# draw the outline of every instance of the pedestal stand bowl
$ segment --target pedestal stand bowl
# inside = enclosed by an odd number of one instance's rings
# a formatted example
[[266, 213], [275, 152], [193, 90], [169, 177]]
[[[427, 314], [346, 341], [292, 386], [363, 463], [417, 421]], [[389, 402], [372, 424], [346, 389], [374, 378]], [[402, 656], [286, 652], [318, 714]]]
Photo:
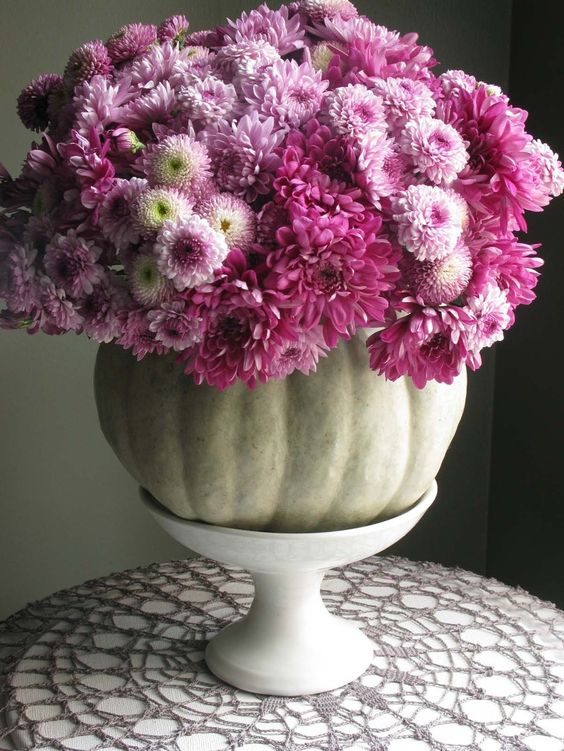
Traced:
[[160, 526], [180, 543], [197, 553], [221, 563], [243, 567], [251, 573], [255, 584], [255, 597], [247, 616], [224, 629], [209, 642], [205, 655], [209, 669], [222, 680], [239, 688], [256, 693], [288, 696], [313, 694], [335, 689], [357, 678], [370, 664], [373, 652], [371, 642], [352, 621], [341, 619], [329, 613], [322, 600], [320, 589], [323, 576], [330, 568], [346, 565], [382, 551], [398, 541], [411, 530], [431, 505], [437, 495], [437, 486], [436, 481], [410, 509], [395, 517], [366, 526], [330, 532], [308, 533], [275, 533], [234, 529], [181, 519], [162, 506], [146, 490], [141, 489], [142, 500]]

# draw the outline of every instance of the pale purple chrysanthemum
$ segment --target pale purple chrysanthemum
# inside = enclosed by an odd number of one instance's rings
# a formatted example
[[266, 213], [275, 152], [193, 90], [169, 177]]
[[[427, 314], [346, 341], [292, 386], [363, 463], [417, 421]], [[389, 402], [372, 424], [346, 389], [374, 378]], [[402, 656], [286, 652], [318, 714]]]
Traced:
[[109, 343], [121, 334], [122, 328], [121, 314], [131, 306], [131, 301], [127, 294], [123, 279], [111, 273], [106, 273], [99, 282], [95, 285], [91, 294], [81, 301], [79, 310], [83, 319], [82, 330], [91, 339], [99, 343]]
[[402, 129], [409, 120], [417, 119], [423, 117], [433, 117], [435, 110], [435, 102], [431, 89], [423, 82], [407, 78], [387, 78], [374, 81], [374, 92], [382, 98], [389, 127], [397, 131]]
[[333, 43], [348, 45], [357, 40], [364, 42], [373, 43], [382, 50], [397, 46], [400, 39], [400, 34], [381, 25], [377, 25], [364, 16], [343, 19], [342, 17], [326, 18], [321, 22], [314, 22], [311, 31], [316, 36]]
[[224, 118], [230, 120], [237, 114], [239, 106], [237, 91], [232, 84], [225, 83], [220, 79], [210, 74], [200, 80], [196, 80], [178, 90], [178, 100], [181, 104], [183, 110], [190, 119], [201, 124], [206, 125]]
[[76, 89], [74, 105], [77, 113], [77, 130], [82, 136], [90, 137], [92, 129], [102, 131], [109, 124], [121, 121], [121, 108], [133, 97], [129, 89], [129, 80], [125, 79], [115, 84], [111, 83], [109, 79], [103, 76], [94, 76], [91, 80], [83, 83]]
[[308, 62], [299, 64], [294, 60], [282, 60], [275, 63], [265, 71], [259, 83], [242, 83], [241, 87], [245, 99], [264, 120], [271, 116], [278, 127], [291, 128], [298, 128], [316, 115], [321, 105], [323, 95], [329, 84], [322, 79], [322, 72], [316, 72]]
[[189, 26], [189, 21], [184, 15], [178, 14], [167, 18], [158, 26], [157, 33], [158, 41], [162, 44], [166, 42], [181, 46], [183, 45], [186, 38]]
[[359, 137], [370, 132], [379, 135], [385, 133], [387, 127], [382, 100], [365, 86], [361, 84], [357, 84], [337, 88], [328, 95], [327, 116], [330, 123], [337, 133], [351, 137]]
[[256, 214], [243, 199], [237, 197], [230, 193], [222, 193], [213, 196], [201, 204], [197, 208], [198, 213], [207, 220], [211, 227], [217, 231], [222, 233], [229, 249], [238, 248], [245, 252], [254, 241], [256, 236]]
[[174, 291], [171, 282], [160, 271], [157, 264], [157, 257], [151, 248], [151, 247], [141, 249], [138, 253], [132, 254], [126, 265], [128, 285], [133, 299], [141, 305], [148, 308], [157, 307], [170, 298]]
[[134, 155], [143, 150], [145, 147], [132, 129], [124, 128], [117, 128], [111, 131], [112, 146], [112, 150], [119, 154], [130, 155]]
[[131, 349], [133, 354], [139, 362], [143, 358], [148, 354], [153, 353], [159, 355], [165, 354], [167, 349], [163, 343], [157, 340], [156, 335], [150, 328], [150, 323], [146, 311], [142, 310], [131, 310], [124, 319], [121, 336], [117, 339], [117, 343], [126, 349]]
[[180, 49], [169, 42], [151, 47], [145, 54], [138, 58], [122, 73], [131, 80], [131, 86], [141, 89], [152, 89], [159, 83], [168, 81], [173, 88], [180, 83], [187, 74], [190, 62], [190, 56], [188, 50]]
[[268, 373], [270, 378], [282, 379], [297, 370], [305, 375], [316, 371], [319, 357], [326, 357], [328, 347], [323, 336], [323, 330], [321, 326], [317, 326], [302, 334], [294, 341], [290, 340], [282, 344], [270, 363]]
[[96, 75], [106, 76], [112, 71], [112, 63], [107, 48], [99, 39], [83, 44], [72, 53], [68, 61], [63, 74], [64, 81], [67, 86], [72, 87], [91, 79]]
[[469, 249], [463, 243], [459, 243], [452, 252], [440, 259], [419, 261], [411, 254], [407, 255], [403, 269], [403, 277], [410, 292], [424, 304], [435, 305], [450, 303], [460, 296], [468, 286], [473, 272], [472, 256]]
[[381, 208], [381, 199], [398, 193], [405, 188], [408, 168], [406, 157], [400, 153], [394, 140], [384, 135], [374, 137], [370, 134], [360, 139], [358, 147], [359, 151], [355, 176], [355, 183], [364, 190], [375, 207]]
[[345, 46], [337, 42], [329, 42], [321, 41], [309, 48], [309, 59], [314, 70], [324, 73], [328, 70], [330, 64], [336, 54], [345, 54], [346, 50]]
[[304, 47], [305, 27], [299, 14], [290, 15], [287, 7], [283, 6], [278, 10], [271, 10], [263, 3], [256, 9], [244, 13], [235, 21], [228, 21], [228, 25], [222, 29], [225, 39], [237, 43], [247, 41], [264, 40], [273, 46], [282, 56], [291, 52]]
[[435, 186], [419, 185], [412, 185], [392, 200], [393, 219], [398, 223], [398, 241], [419, 260], [434, 260], [442, 258], [453, 251], [462, 233], [460, 209], [449, 193]]
[[155, 144], [150, 145], [144, 153], [143, 162], [144, 169], [150, 184], [156, 186], [175, 188], [184, 192], [191, 197], [198, 196], [200, 185], [211, 176], [209, 171], [210, 161], [206, 146], [196, 141], [190, 136], [186, 134], [169, 135]]
[[49, 124], [49, 99], [53, 93], [62, 90], [63, 80], [58, 74], [42, 74], [27, 85], [18, 96], [17, 105], [17, 113], [25, 127], [34, 131], [43, 131]]
[[464, 168], [469, 157], [462, 138], [454, 127], [434, 118], [424, 117], [417, 120], [409, 121], [402, 132], [398, 142], [403, 152], [412, 158], [417, 172], [436, 184], [447, 185], [451, 183]]
[[262, 244], [268, 247], [272, 247], [276, 245], [276, 233], [282, 227], [286, 227], [291, 223], [287, 209], [283, 206], [271, 201], [264, 205], [258, 216], [257, 227], [257, 241]]
[[275, 131], [274, 121], [271, 117], [261, 121], [257, 112], [253, 111], [236, 122], [230, 123], [225, 120], [204, 130], [200, 134], [208, 147], [212, 160], [212, 166], [217, 184], [222, 188], [230, 191], [250, 202], [254, 201], [258, 196], [269, 193], [276, 169], [281, 165], [281, 160], [276, 151], [284, 136], [283, 131]]
[[189, 217], [165, 223], [156, 241], [155, 250], [159, 270], [172, 281], [178, 291], [182, 291], [208, 281], [213, 277], [214, 270], [220, 267], [228, 252], [228, 246], [222, 233], [213, 229], [206, 220], [192, 213]]
[[301, 11], [309, 16], [314, 21], [323, 21], [326, 19], [332, 19], [336, 17], [345, 21], [358, 16], [358, 11], [350, 0], [300, 0], [299, 5]]
[[556, 197], [560, 195], [564, 190], [564, 171], [558, 155], [550, 149], [548, 145], [537, 139], [534, 139], [527, 145], [526, 150], [530, 155], [529, 165], [538, 179], [542, 188], [549, 196]]
[[137, 243], [139, 239], [139, 231], [133, 222], [131, 214], [131, 205], [140, 194], [146, 189], [148, 184], [146, 180], [133, 177], [129, 179], [116, 179], [114, 186], [105, 196], [100, 208], [98, 221], [104, 238], [114, 246], [118, 252], [126, 249], [129, 245]]
[[189, 216], [192, 212], [192, 205], [185, 195], [172, 188], [152, 188], [141, 192], [132, 203], [131, 207], [133, 219], [141, 234], [148, 237], [158, 232], [163, 226], [165, 222], [183, 218]]
[[190, 347], [199, 341], [200, 325], [200, 319], [188, 315], [186, 311], [186, 302], [179, 300], [163, 304], [159, 309], [148, 312], [149, 329], [155, 334], [157, 340], [161, 342], [168, 348], [178, 351], [182, 351]]
[[156, 87], [143, 95], [132, 100], [120, 112], [119, 123], [135, 130], [144, 128], [148, 130], [156, 123], [167, 123], [171, 119], [173, 110], [177, 107], [175, 92], [168, 81], [159, 82]]
[[145, 52], [157, 40], [157, 29], [155, 25], [136, 23], [123, 25], [116, 33], [109, 38], [106, 44], [111, 60], [115, 63], [121, 63], [132, 59]]
[[221, 45], [222, 41], [217, 29], [205, 29], [192, 32], [186, 37], [185, 42], [186, 45], [193, 45], [211, 48], [219, 47]]
[[511, 306], [507, 299], [507, 293], [494, 284], [486, 286], [481, 294], [468, 298], [465, 310], [475, 318], [475, 324], [468, 327], [467, 332], [468, 349], [477, 357], [477, 365], [480, 365], [479, 352], [483, 347], [488, 347], [504, 338], [504, 331], [512, 325], [514, 318]]
[[247, 40], [234, 44], [230, 44], [220, 48], [214, 61], [214, 66], [224, 80], [239, 85], [242, 81], [251, 82], [249, 81], [259, 82], [263, 73], [272, 65], [281, 59], [281, 55], [273, 45], [266, 41], [258, 39], [259, 40]]
[[95, 245], [94, 241], [79, 237], [74, 230], [69, 230], [65, 235], [57, 234], [47, 246], [44, 260], [46, 271], [55, 284], [60, 287], [71, 297], [78, 298], [92, 293], [93, 287], [101, 278], [104, 272], [103, 267], [97, 262], [102, 252], [101, 248]]
[[443, 94], [449, 95], [457, 90], [462, 90], [470, 93], [474, 91], [477, 85], [477, 82], [475, 77], [466, 73], [461, 70], [448, 70], [439, 76], [438, 78]]
[[37, 303], [38, 295], [36, 267], [37, 250], [31, 247], [17, 244], [2, 260], [0, 264], [0, 298], [6, 301], [9, 310], [18, 312], [23, 311], [27, 312]]
[[41, 278], [40, 287], [40, 299], [43, 312], [49, 325], [63, 332], [70, 331], [76, 331], [81, 328], [82, 318], [72, 301], [68, 299], [65, 290], [56, 287], [52, 280], [45, 276]]

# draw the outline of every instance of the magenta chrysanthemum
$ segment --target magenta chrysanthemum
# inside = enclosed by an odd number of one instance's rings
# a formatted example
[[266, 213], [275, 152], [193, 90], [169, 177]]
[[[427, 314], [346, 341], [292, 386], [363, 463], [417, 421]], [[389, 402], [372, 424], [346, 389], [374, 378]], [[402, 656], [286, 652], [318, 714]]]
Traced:
[[131, 213], [131, 207], [136, 198], [147, 188], [147, 181], [137, 178], [131, 178], [130, 180], [122, 179], [116, 179], [113, 187], [105, 196], [100, 208], [99, 221], [103, 236], [119, 251], [125, 250], [129, 246], [139, 241], [139, 229], [134, 224]]
[[438, 305], [452, 302], [461, 295], [468, 286], [473, 272], [472, 256], [468, 248], [463, 244], [459, 243], [451, 253], [439, 259], [419, 261], [412, 254], [408, 254], [402, 269], [406, 285], [411, 294], [421, 300], [423, 304]]
[[278, 10], [270, 10], [264, 3], [254, 10], [247, 12], [243, 12], [237, 21], [228, 21], [228, 25], [222, 30], [226, 40], [230, 40], [235, 43], [262, 40], [272, 45], [282, 56], [304, 47], [305, 30], [299, 14], [290, 15], [287, 7], [283, 6]]
[[267, 194], [273, 181], [274, 173], [280, 164], [280, 159], [275, 150], [283, 138], [283, 132], [274, 130], [274, 121], [271, 117], [261, 121], [257, 112], [253, 111], [240, 119], [238, 123], [229, 123], [224, 121], [202, 132], [202, 136], [209, 149], [212, 159], [212, 166], [219, 186], [252, 202], [257, 196]]
[[294, 60], [280, 60], [265, 71], [259, 83], [241, 86], [247, 102], [264, 118], [272, 117], [277, 127], [298, 128], [312, 118], [319, 110], [324, 92], [328, 86], [328, 82], [322, 80], [322, 72], [316, 72], [307, 61], [300, 65]]
[[274, 246], [276, 243], [276, 234], [279, 229], [288, 225], [289, 221], [289, 215], [286, 208], [274, 202], [268, 202], [261, 210], [257, 218], [257, 241], [266, 246]]
[[103, 267], [97, 262], [101, 254], [101, 248], [95, 245], [94, 241], [84, 239], [78, 236], [74, 231], [70, 230], [66, 235], [56, 235], [47, 247], [44, 260], [46, 271], [54, 283], [72, 297], [79, 298], [84, 295], [92, 293], [93, 287], [103, 276]]
[[206, 147], [186, 134], [169, 135], [146, 150], [143, 160], [146, 175], [151, 185], [174, 188], [184, 191], [189, 195], [195, 196], [199, 195], [200, 187], [210, 175], [209, 171], [210, 161]]
[[227, 84], [215, 76], [207, 75], [203, 79], [192, 82], [187, 86], [182, 87], [177, 94], [183, 110], [190, 119], [204, 125], [210, 124], [224, 118], [230, 121], [235, 115], [240, 107], [236, 88], [231, 84]]
[[326, 19], [332, 19], [336, 17], [340, 19], [347, 20], [358, 16], [358, 11], [350, 0], [300, 0], [300, 9], [314, 21], [322, 21]]
[[415, 184], [392, 200], [393, 219], [398, 223], [398, 241], [419, 260], [435, 260], [446, 256], [453, 250], [461, 235], [462, 231], [460, 208], [449, 193], [437, 187]]
[[181, 46], [183, 45], [187, 35], [189, 26], [189, 20], [183, 15], [174, 15], [164, 20], [158, 27], [157, 32], [158, 41], [162, 44], [166, 42]]
[[400, 152], [395, 142], [384, 135], [375, 138], [370, 136], [360, 139], [358, 146], [359, 151], [355, 181], [365, 192], [374, 206], [380, 208], [382, 199], [398, 193], [403, 189], [407, 181], [408, 170], [407, 159]]
[[475, 322], [467, 328], [466, 335], [469, 349], [474, 357], [478, 358], [480, 349], [490, 346], [497, 341], [501, 341], [504, 336], [504, 331], [512, 325], [514, 319], [512, 313], [510, 304], [507, 299], [507, 294], [496, 285], [492, 284], [484, 288], [482, 294], [468, 298], [465, 310], [472, 316]]
[[109, 38], [106, 44], [111, 60], [115, 63], [121, 63], [132, 59], [145, 52], [157, 39], [157, 30], [155, 26], [146, 24], [134, 23], [124, 26], [117, 32]]
[[64, 81], [66, 85], [72, 87], [78, 84], [89, 80], [96, 75], [107, 76], [112, 69], [112, 63], [107, 49], [103, 43], [99, 40], [95, 40], [82, 45], [72, 53], [65, 68], [64, 75]]
[[256, 214], [245, 201], [229, 193], [220, 193], [212, 196], [198, 206], [198, 213], [207, 220], [212, 229], [222, 233], [224, 237], [229, 250], [237, 248], [245, 252], [254, 241], [256, 236]]
[[462, 138], [453, 127], [433, 118], [424, 117], [407, 123], [399, 139], [400, 146], [403, 152], [412, 158], [417, 173], [436, 184], [447, 185], [451, 183], [464, 168], [468, 160], [468, 155]]
[[140, 193], [131, 205], [132, 216], [136, 226], [144, 236], [151, 236], [160, 230], [165, 222], [188, 217], [192, 211], [192, 205], [183, 193], [171, 188], [151, 188]]
[[158, 309], [148, 312], [149, 328], [155, 335], [156, 339], [166, 347], [178, 351], [183, 351], [195, 344], [200, 339], [200, 320], [191, 316], [187, 312], [187, 304], [183, 301], [174, 301], [169, 303], [165, 303]]
[[155, 250], [157, 257], [157, 265], [162, 274], [172, 281], [177, 290], [181, 291], [208, 281], [212, 278], [214, 270], [221, 266], [228, 253], [228, 248], [224, 235], [220, 232], [213, 229], [207, 221], [193, 213], [189, 217], [165, 223], [157, 239]]
[[17, 101], [17, 111], [20, 118], [25, 127], [34, 131], [41, 131], [47, 128], [49, 121], [49, 100], [51, 96], [62, 88], [63, 80], [60, 75], [52, 74], [42, 74], [25, 87], [20, 94]]
[[337, 133], [357, 138], [370, 133], [376, 136], [386, 133], [386, 122], [382, 100], [365, 86], [360, 84], [336, 88], [328, 97], [327, 113], [329, 121]]

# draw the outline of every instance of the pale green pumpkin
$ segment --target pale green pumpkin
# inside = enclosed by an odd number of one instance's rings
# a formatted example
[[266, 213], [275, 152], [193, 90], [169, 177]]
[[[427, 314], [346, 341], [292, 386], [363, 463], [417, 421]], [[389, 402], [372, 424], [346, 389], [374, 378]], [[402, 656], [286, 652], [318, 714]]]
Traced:
[[320, 361], [317, 372], [308, 377], [296, 372], [282, 381], [272, 381], [250, 392], [241, 382], [222, 392], [206, 385], [196, 386], [171, 357], [149, 356], [139, 362], [128, 352], [112, 344], [100, 346], [95, 369], [95, 390], [100, 422], [105, 436], [126, 469], [165, 506], [180, 517], [237, 528], [299, 532], [341, 529], [363, 525], [401, 513], [412, 505], [430, 485], [438, 471], [463, 412], [466, 389], [465, 371], [450, 385], [431, 383], [419, 391], [407, 377], [392, 383], [370, 371], [364, 336], [359, 335], [330, 353]]

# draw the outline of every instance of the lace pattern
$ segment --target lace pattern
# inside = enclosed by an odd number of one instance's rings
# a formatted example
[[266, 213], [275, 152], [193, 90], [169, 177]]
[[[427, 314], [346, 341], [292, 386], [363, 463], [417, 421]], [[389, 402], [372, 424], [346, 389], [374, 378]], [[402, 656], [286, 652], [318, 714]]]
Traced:
[[338, 690], [312, 697], [286, 698], [254, 695], [226, 686], [209, 673], [202, 658], [206, 641], [225, 625], [245, 613], [252, 599], [252, 583], [248, 573], [203, 559], [172, 562], [116, 574], [53, 595], [18, 612], [0, 626], [0, 748], [76, 751], [138, 749], [145, 751], [342, 751], [451, 751], [458, 749], [489, 751], [562, 751], [564, 747], [564, 613], [522, 591], [468, 572], [392, 557], [373, 557], [326, 575], [323, 596], [331, 612], [356, 621], [375, 642], [373, 665], [358, 680]]

